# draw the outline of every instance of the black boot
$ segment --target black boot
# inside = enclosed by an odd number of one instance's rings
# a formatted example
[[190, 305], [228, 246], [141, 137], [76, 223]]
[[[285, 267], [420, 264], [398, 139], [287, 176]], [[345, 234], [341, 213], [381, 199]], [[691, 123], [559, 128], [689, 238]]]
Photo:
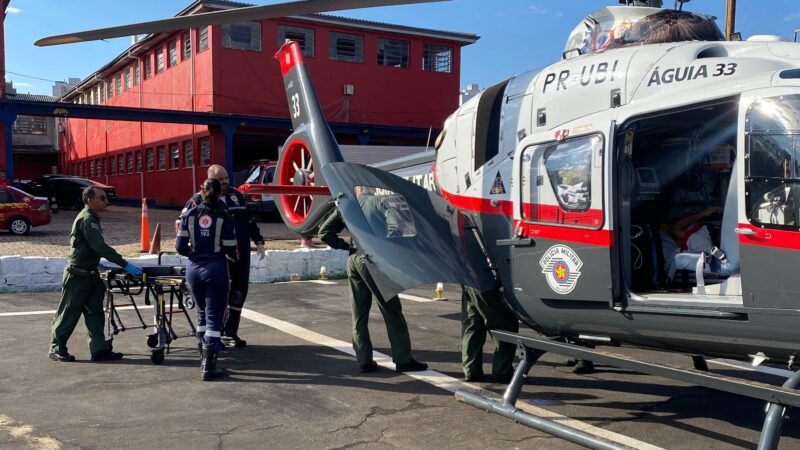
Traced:
[[227, 319], [225, 323], [223, 334], [223, 341], [227, 347], [243, 348], [247, 346], [246, 340], [242, 339], [237, 335], [241, 317], [241, 311], [229, 310]]
[[218, 353], [215, 350], [215, 344], [203, 344], [202, 348], [201, 371], [201, 379], [204, 381], [209, 381], [219, 377], [225, 373], [221, 370], [216, 368], [217, 358]]

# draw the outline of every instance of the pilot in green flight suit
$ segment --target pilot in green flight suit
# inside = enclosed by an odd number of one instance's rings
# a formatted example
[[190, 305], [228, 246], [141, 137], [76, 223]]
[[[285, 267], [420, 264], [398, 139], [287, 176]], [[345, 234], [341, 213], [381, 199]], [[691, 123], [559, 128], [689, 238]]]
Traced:
[[[483, 348], [485, 343], [488, 330], [501, 330], [515, 333], [519, 331], [519, 323], [516, 317], [503, 302], [501, 293], [498, 287], [483, 292], [465, 285], [462, 292], [462, 365], [466, 381], [483, 381], [484, 377], [482, 366]], [[509, 382], [513, 374], [513, 368], [512, 364], [515, 356], [516, 348], [514, 344], [503, 342], [493, 338], [495, 346], [492, 368], [492, 374], [495, 381]]]
[[[397, 296], [385, 300], [380, 294], [375, 282], [369, 271], [364, 255], [356, 253], [356, 242], [353, 238], [350, 245], [337, 235], [346, 227], [341, 214], [337, 208], [324, 222], [319, 231], [320, 239], [334, 249], [346, 250], [350, 252], [347, 265], [347, 272], [350, 286], [353, 334], [353, 346], [362, 373], [372, 372], [378, 369], [377, 363], [372, 358], [373, 350], [368, 327], [368, 321], [373, 295], [377, 301], [378, 306], [384, 318], [397, 372], [423, 371], [427, 369], [427, 364], [416, 361], [412, 356], [410, 337], [407, 323], [403, 315], [400, 301]], [[382, 207], [380, 198], [375, 195], [371, 188], [356, 187], [355, 190], [359, 203], [373, 228], [379, 226], [387, 230], [387, 237], [394, 237], [398, 231], [396, 218]]]
[[98, 213], [107, 209], [108, 202], [105, 192], [92, 186], [84, 190], [82, 196], [85, 206], [74, 221], [70, 238], [71, 249], [63, 276], [62, 296], [51, 326], [52, 339], [48, 356], [52, 360], [69, 362], [76, 359], [67, 352], [67, 342], [82, 315], [85, 319], [92, 361], [118, 360], [122, 358], [122, 353], [112, 352], [110, 345], [105, 339], [103, 302], [105, 287], [99, 276], [97, 269], [101, 256], [123, 268], [127, 273], [136, 276], [142, 275], [142, 269], [129, 263], [104, 241]]

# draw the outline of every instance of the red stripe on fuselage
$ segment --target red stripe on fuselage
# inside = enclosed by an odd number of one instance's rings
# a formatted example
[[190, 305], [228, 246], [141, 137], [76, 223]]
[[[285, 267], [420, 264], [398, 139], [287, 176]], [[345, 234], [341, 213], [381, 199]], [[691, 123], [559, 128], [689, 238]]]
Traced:
[[774, 229], [760, 228], [748, 223], [744, 224], [740, 224], [736, 225], [741, 229], [748, 229], [753, 231], [757, 234], [751, 235], [746, 235], [740, 234], [737, 239], [741, 245], [745, 245], [767, 247], [790, 250], [800, 250], [800, 232]]
[[281, 67], [282, 76], [286, 76], [289, 71], [297, 65], [301, 65], [304, 63], [300, 46], [296, 41], [290, 41], [283, 45], [274, 56], [280, 63]]
[[[597, 230], [577, 228], [569, 226], [534, 224], [521, 221], [515, 221], [514, 230], [521, 229], [525, 237], [537, 238], [586, 244], [603, 247], [612, 247], [612, 235], [610, 230]], [[509, 200], [495, 200], [458, 195], [441, 190], [443, 198], [455, 207], [463, 210], [485, 214], [501, 215], [513, 219], [513, 202]], [[591, 210], [584, 213], [578, 213], [587, 217], [591, 217], [593, 221], [598, 217], [602, 220], [602, 210]], [[540, 205], [526, 205], [526, 210], [540, 210]]]

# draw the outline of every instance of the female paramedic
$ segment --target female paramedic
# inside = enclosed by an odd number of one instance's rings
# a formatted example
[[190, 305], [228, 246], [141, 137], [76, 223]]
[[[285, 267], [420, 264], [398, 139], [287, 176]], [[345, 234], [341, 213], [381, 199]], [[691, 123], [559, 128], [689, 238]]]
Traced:
[[179, 253], [189, 259], [186, 269], [186, 279], [190, 293], [197, 305], [197, 334], [202, 344], [201, 377], [204, 382], [219, 377], [224, 372], [216, 368], [217, 354], [224, 348], [220, 338], [224, 323], [224, 315], [227, 304], [230, 281], [226, 259], [236, 260], [236, 244], [233, 220], [222, 210], [220, 202], [221, 186], [218, 180], [208, 178], [201, 187], [202, 203], [184, 213], [180, 219], [180, 224], [176, 240], [176, 248]]

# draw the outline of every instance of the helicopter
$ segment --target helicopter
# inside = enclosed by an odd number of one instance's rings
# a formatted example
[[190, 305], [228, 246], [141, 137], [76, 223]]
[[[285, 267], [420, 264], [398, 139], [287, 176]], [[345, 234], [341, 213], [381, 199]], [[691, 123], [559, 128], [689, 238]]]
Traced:
[[[800, 348], [800, 278], [793, 273], [800, 264], [800, 143], [800, 45], [771, 38], [739, 42], [727, 41], [712, 17], [675, 8], [661, 8], [661, 1], [620, 1], [626, 5], [605, 7], [589, 15], [568, 37], [561, 61], [509, 78], [481, 92], [450, 115], [436, 141], [434, 157], [417, 161], [422, 168], [432, 161], [430, 176], [415, 174], [429, 189], [382, 169], [345, 162], [324, 119], [298, 45], [289, 41], [277, 53], [294, 130], [281, 151], [273, 193], [282, 195], [276, 205], [290, 228], [303, 235], [312, 233], [334, 207], [338, 207], [352, 235], [357, 237], [381, 293], [388, 297], [420, 285], [445, 281], [491, 290], [498, 274], [506, 302], [522, 322], [551, 339], [591, 345], [630, 345], [689, 354], [784, 364], [793, 370]], [[372, 6], [422, 2], [385, 0], [311, 1], [246, 8], [43, 39], [45, 45], [169, 30], [230, 21]], [[395, 215], [395, 226], [369, 221], [357, 198], [356, 187], [374, 187], [386, 212]], [[519, 343], [524, 359], [507, 392], [517, 389], [546, 343], [498, 332], [504, 340]], [[774, 406], [798, 405], [796, 372], [781, 391], [763, 391], [761, 399], [784, 395]], [[606, 357], [569, 347], [570, 355]], [[500, 413], [502, 407], [469, 402]], [[770, 410], [774, 421], [786, 410]]]

